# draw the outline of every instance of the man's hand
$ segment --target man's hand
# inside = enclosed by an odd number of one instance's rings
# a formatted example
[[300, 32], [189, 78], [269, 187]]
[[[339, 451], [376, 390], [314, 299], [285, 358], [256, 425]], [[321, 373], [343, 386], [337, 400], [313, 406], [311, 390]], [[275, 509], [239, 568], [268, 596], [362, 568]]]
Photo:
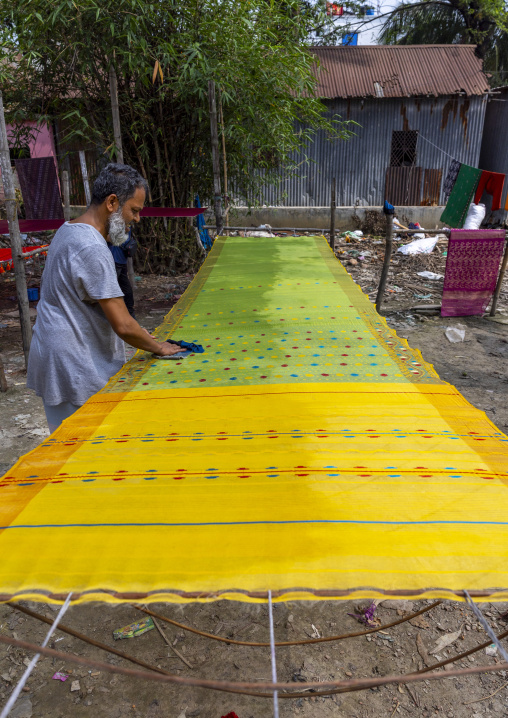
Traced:
[[[175, 343], [169, 342], [160, 342], [160, 352], [153, 352], [159, 356], [169, 356], [177, 353], [183, 351], [181, 347]], [[149, 337], [157, 342], [157, 338], [149, 332], [146, 328], [141, 328]]]
[[170, 356], [179, 352], [184, 351], [179, 345], [168, 342], [160, 342], [160, 352], [154, 352], [161, 356]]

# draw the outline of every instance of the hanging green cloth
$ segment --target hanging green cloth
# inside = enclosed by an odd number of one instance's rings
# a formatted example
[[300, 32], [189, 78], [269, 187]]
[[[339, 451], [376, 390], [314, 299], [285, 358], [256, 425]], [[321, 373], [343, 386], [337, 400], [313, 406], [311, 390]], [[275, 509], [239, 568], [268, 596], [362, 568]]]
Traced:
[[482, 171], [482, 170], [462, 164], [445, 208], [441, 216], [441, 221], [450, 227], [455, 228], [462, 228], [473, 196], [476, 190]]

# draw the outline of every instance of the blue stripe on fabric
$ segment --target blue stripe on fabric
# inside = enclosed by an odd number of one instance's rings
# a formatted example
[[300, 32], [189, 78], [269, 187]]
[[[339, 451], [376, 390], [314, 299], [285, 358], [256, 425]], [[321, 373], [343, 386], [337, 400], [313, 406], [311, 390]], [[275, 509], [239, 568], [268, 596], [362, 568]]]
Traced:
[[494, 525], [508, 526], [508, 522], [496, 521], [455, 521], [451, 520], [419, 521], [349, 520], [298, 520], [270, 521], [243, 521], [221, 522], [198, 522], [168, 523], [164, 522], [142, 523], [133, 522], [119, 523], [104, 523], [88, 524], [84, 523], [62, 524], [20, 525], [0, 526], [0, 530], [17, 529], [58, 528], [83, 527], [125, 527], [129, 526], [136, 527], [188, 527], [211, 526], [256, 525], [314, 524], [353, 524], [376, 525]]

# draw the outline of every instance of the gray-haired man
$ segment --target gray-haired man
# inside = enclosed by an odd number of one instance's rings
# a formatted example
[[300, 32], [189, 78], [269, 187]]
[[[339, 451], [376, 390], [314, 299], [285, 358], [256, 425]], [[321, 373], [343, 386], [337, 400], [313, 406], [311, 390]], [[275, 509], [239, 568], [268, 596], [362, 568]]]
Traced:
[[113, 245], [122, 245], [131, 224], [139, 221], [147, 191], [146, 180], [129, 165], [109, 164], [99, 175], [93, 187], [91, 204], [85, 213], [77, 219], [66, 223], [57, 231], [49, 249], [29, 359], [27, 385], [42, 397], [49, 427], [51, 432], [106, 384], [125, 362], [124, 341], [137, 348], [165, 356], [181, 351], [179, 346], [156, 341], [129, 315], [118, 283], [114, 261], [106, 242], [106, 236]]

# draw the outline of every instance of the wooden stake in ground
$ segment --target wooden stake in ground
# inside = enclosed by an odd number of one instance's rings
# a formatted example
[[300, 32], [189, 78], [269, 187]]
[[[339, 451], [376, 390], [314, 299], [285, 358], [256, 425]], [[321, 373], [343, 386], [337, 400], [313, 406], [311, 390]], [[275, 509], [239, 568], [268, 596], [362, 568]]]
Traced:
[[16, 287], [21, 327], [23, 348], [25, 359], [25, 366], [27, 366], [32, 334], [30, 319], [25, 269], [22, 257], [22, 244], [17, 212], [17, 205], [14, 186], [5, 120], [2, 92], [0, 90], [0, 167], [1, 167], [10, 240], [15, 275]]
[[376, 310], [380, 313], [383, 300], [388, 274], [392, 252], [393, 238], [393, 214], [388, 214], [386, 217], [386, 230], [385, 249], [385, 253], [382, 271], [376, 299]]
[[211, 132], [211, 140], [214, 186], [214, 206], [216, 222], [216, 236], [221, 235], [223, 230], [223, 221], [221, 203], [221, 191], [220, 168], [217, 118], [215, 84], [214, 80], [210, 80], [208, 89], [209, 99], [209, 105]]
[[335, 234], [335, 224], [336, 202], [336, 178], [334, 177], [332, 178], [331, 197], [331, 205], [330, 228], [330, 238], [329, 243], [332, 250], [334, 250]]

